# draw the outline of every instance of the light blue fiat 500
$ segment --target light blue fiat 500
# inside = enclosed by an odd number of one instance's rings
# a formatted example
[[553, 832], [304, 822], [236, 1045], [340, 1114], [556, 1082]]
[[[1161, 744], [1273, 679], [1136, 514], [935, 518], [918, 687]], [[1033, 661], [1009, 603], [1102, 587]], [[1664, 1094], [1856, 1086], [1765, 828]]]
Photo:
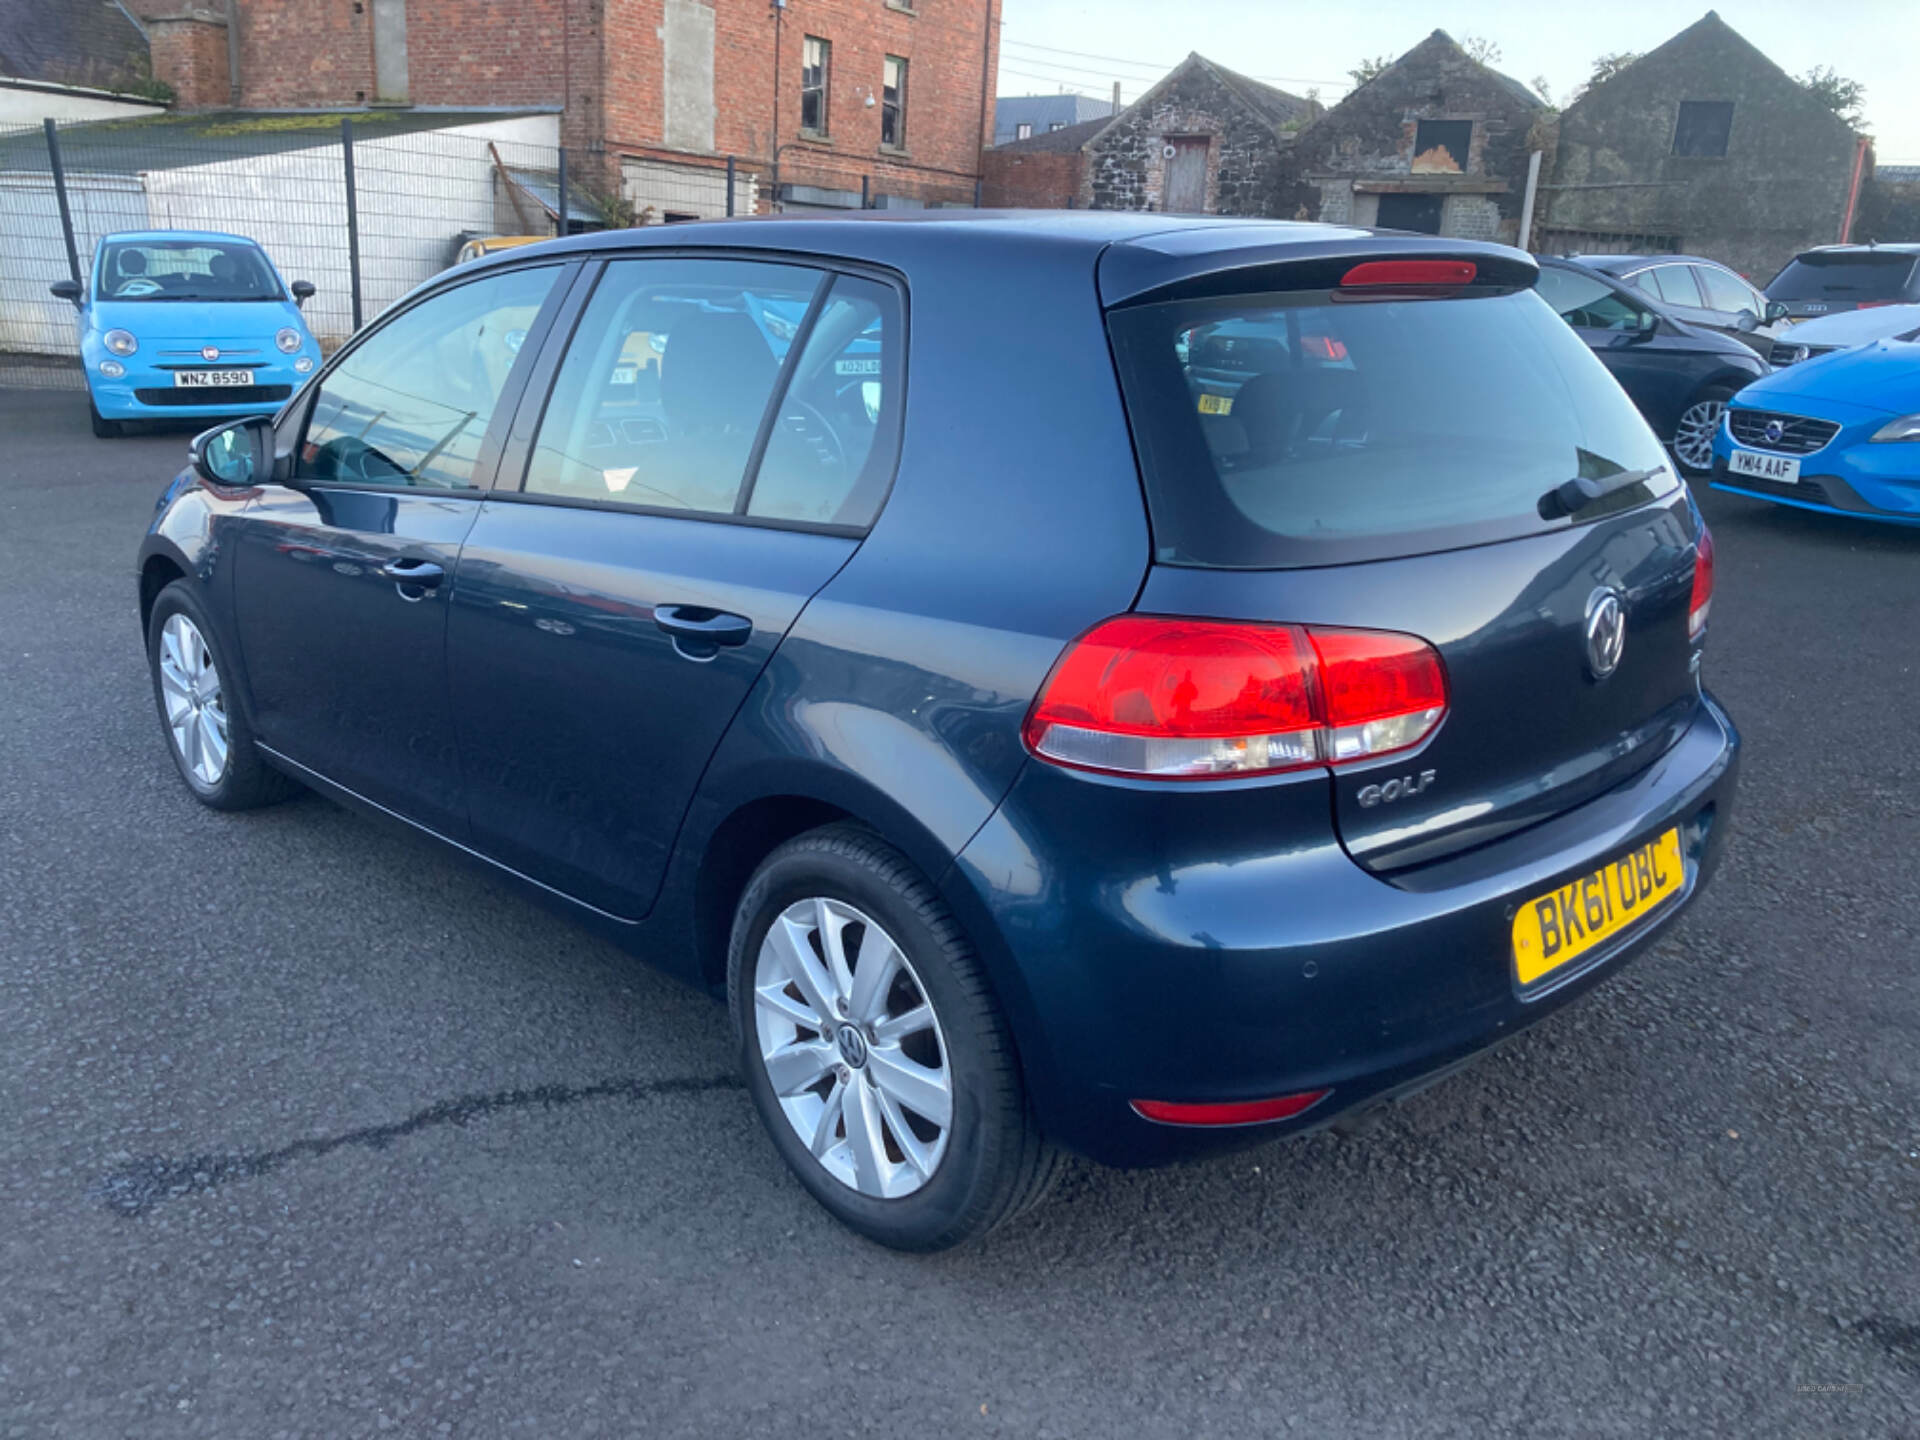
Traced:
[[54, 294], [75, 304], [95, 435], [116, 436], [128, 420], [271, 414], [321, 362], [320, 348], [303, 321], [299, 307], [315, 290], [308, 281], [285, 283], [258, 243], [244, 237], [214, 232], [171, 230], [114, 233], [99, 240], [86, 288], [69, 279], [51, 286]]

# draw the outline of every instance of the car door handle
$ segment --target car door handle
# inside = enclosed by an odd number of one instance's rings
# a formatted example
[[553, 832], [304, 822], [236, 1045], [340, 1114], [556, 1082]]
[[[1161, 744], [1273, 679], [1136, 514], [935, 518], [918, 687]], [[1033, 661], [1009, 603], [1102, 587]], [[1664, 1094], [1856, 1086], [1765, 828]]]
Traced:
[[746, 617], [693, 605], [666, 604], [654, 607], [654, 619], [658, 628], [672, 638], [676, 649], [688, 658], [709, 659], [718, 648], [744, 645], [751, 637], [753, 629], [752, 621]]
[[424, 598], [423, 594], [407, 594], [408, 588], [423, 592], [438, 587], [445, 575], [443, 567], [431, 561], [403, 557], [389, 562], [382, 566], [380, 573], [400, 586], [402, 599], [417, 600]]

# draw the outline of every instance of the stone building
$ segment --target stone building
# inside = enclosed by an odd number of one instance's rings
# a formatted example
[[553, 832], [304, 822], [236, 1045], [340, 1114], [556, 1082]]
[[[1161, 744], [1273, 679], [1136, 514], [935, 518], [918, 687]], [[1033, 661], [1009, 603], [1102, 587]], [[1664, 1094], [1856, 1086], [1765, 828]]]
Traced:
[[1545, 102], [1525, 85], [1474, 60], [1443, 31], [1438, 30], [1355, 90], [1293, 139], [1267, 210], [1277, 216], [1512, 242], [1518, 239], [1530, 150], [1540, 145], [1540, 123], [1549, 113]]
[[797, 209], [883, 205], [970, 203], [992, 126], [1000, 0], [813, 0], [802, 6], [772, 5], [763, 0], [544, 0], [166, 0], [125, 0], [151, 40], [155, 76], [173, 82], [181, 106], [318, 109], [344, 106], [557, 109], [575, 177], [670, 217], [723, 214], [725, 161], [731, 155], [757, 179], [762, 200]]
[[1537, 205], [1534, 248], [1549, 252], [1683, 252], [1705, 254], [1765, 283], [1796, 250], [1843, 239], [1870, 158], [1866, 141], [1794, 79], [1709, 10], [1705, 17], [1582, 96], [1559, 117], [1557, 154]]
[[1128, 107], [1109, 119], [1091, 120], [995, 146], [982, 158], [983, 199], [989, 205], [1167, 211], [1252, 216], [1265, 215], [1282, 156], [1293, 136], [1319, 112], [1316, 103], [1238, 74], [1194, 52]]
[[1865, 186], [1851, 238], [1857, 242], [1891, 243], [1896, 242], [1920, 242], [1920, 165], [1878, 167]]
[[1091, 208], [1262, 216], [1282, 152], [1292, 133], [1313, 118], [1314, 102], [1237, 74], [1195, 52], [1093, 135], [1084, 145], [1085, 165], [1079, 198]]

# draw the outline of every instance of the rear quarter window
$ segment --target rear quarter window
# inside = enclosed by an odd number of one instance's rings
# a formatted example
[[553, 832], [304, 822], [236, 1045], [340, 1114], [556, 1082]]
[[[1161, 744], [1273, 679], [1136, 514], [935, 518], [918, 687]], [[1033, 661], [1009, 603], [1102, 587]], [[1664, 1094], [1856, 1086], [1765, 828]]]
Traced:
[[1109, 327], [1142, 468], [1158, 560], [1165, 563], [1244, 568], [1305, 566], [1408, 555], [1538, 533], [1576, 521], [1541, 518], [1540, 497], [1569, 479], [1653, 469], [1653, 479], [1621, 489], [1603, 505], [1606, 512], [1644, 502], [1677, 486], [1657, 440], [1601, 363], [1539, 295], [1530, 290], [1460, 291], [1452, 298], [1353, 299], [1338, 292], [1280, 292], [1135, 305], [1109, 314]]

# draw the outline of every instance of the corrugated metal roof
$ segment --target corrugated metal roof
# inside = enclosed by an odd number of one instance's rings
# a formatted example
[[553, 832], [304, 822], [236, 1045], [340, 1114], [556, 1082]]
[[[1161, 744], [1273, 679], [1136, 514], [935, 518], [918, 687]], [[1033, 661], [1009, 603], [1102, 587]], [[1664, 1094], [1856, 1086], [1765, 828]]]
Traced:
[[[532, 196], [549, 216], [557, 218], [559, 181], [557, 170], [541, 170], [505, 165], [504, 170], [513, 183]], [[605, 224], [605, 218], [598, 209], [582, 201], [579, 190], [570, 181], [568, 185], [569, 198], [568, 221], [597, 227]]]

